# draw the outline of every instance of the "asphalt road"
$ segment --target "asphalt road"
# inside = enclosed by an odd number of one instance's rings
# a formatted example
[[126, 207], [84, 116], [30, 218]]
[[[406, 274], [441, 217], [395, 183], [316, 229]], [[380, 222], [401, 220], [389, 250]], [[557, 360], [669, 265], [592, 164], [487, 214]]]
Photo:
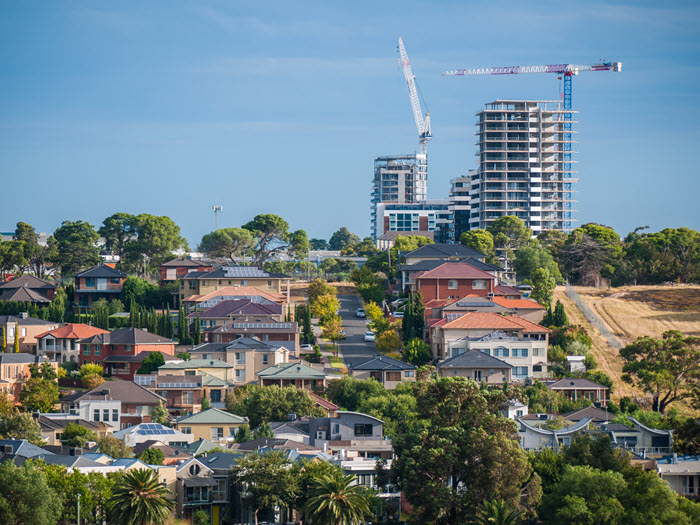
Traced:
[[345, 339], [340, 341], [339, 343], [344, 363], [348, 365], [364, 361], [376, 354], [374, 347], [374, 343], [364, 341], [364, 333], [369, 330], [366, 324], [366, 318], [356, 318], [356, 309], [362, 306], [359, 297], [354, 295], [340, 295], [338, 298], [341, 305], [340, 313], [342, 320], [342, 324], [347, 334]]

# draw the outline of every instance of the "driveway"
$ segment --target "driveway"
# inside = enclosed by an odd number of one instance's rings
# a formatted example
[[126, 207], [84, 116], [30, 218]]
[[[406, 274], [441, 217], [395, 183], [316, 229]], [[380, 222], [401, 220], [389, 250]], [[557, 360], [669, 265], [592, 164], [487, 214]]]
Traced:
[[362, 307], [361, 302], [359, 297], [355, 295], [339, 295], [338, 299], [341, 305], [340, 312], [342, 319], [342, 324], [347, 334], [345, 339], [339, 342], [344, 364], [349, 365], [364, 361], [372, 357], [377, 353], [374, 347], [374, 343], [369, 343], [364, 341], [364, 333], [369, 330], [366, 324], [366, 319], [357, 318], [355, 314], [357, 308]]

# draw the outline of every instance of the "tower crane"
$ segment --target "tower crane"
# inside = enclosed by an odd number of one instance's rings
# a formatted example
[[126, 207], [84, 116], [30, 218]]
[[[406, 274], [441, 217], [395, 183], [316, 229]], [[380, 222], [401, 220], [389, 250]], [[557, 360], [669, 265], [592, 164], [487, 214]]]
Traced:
[[409, 96], [415, 120], [419, 135], [420, 151], [421, 154], [427, 154], [427, 141], [432, 138], [430, 120], [430, 113], [426, 112], [425, 117], [422, 112], [415, 82], [415, 77], [412, 72], [411, 66], [401, 37], [398, 38], [398, 45], [400, 58], [400, 62], [406, 81], [409, 93]]

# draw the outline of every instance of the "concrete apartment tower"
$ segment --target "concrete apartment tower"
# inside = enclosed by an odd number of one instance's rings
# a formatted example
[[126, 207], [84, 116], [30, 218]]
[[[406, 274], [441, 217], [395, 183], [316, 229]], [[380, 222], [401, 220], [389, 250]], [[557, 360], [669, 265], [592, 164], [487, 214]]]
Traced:
[[[568, 134], [576, 131], [565, 131], [565, 114], [576, 114], [573, 110], [563, 111], [563, 103], [556, 101], [497, 100], [485, 105], [485, 109], [477, 114], [478, 120], [477, 142], [479, 162], [478, 170], [470, 175], [470, 214], [469, 229], [485, 228], [493, 221], [503, 216], [514, 215], [522, 219], [536, 234], [542, 231], [555, 230], [570, 232], [573, 228], [573, 210], [572, 185], [578, 181], [573, 175], [571, 156], [574, 140], [566, 140]], [[572, 119], [566, 122], [575, 123]]]
[[384, 156], [376, 158], [374, 162], [374, 169], [373, 190], [371, 196], [371, 237], [376, 240], [383, 228], [378, 222], [384, 219], [378, 215], [378, 204], [416, 204], [424, 202], [427, 198], [427, 154], [416, 153], [407, 155]]

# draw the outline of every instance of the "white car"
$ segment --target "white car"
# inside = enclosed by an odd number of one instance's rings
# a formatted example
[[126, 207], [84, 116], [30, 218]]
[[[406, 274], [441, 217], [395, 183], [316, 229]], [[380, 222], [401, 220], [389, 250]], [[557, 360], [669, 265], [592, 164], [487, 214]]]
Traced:
[[300, 348], [300, 351], [307, 352], [313, 352], [314, 350], [313, 345], [309, 344], [301, 344], [299, 348]]
[[367, 342], [375, 342], [375, 335], [373, 332], [369, 331], [364, 333], [364, 341]]

